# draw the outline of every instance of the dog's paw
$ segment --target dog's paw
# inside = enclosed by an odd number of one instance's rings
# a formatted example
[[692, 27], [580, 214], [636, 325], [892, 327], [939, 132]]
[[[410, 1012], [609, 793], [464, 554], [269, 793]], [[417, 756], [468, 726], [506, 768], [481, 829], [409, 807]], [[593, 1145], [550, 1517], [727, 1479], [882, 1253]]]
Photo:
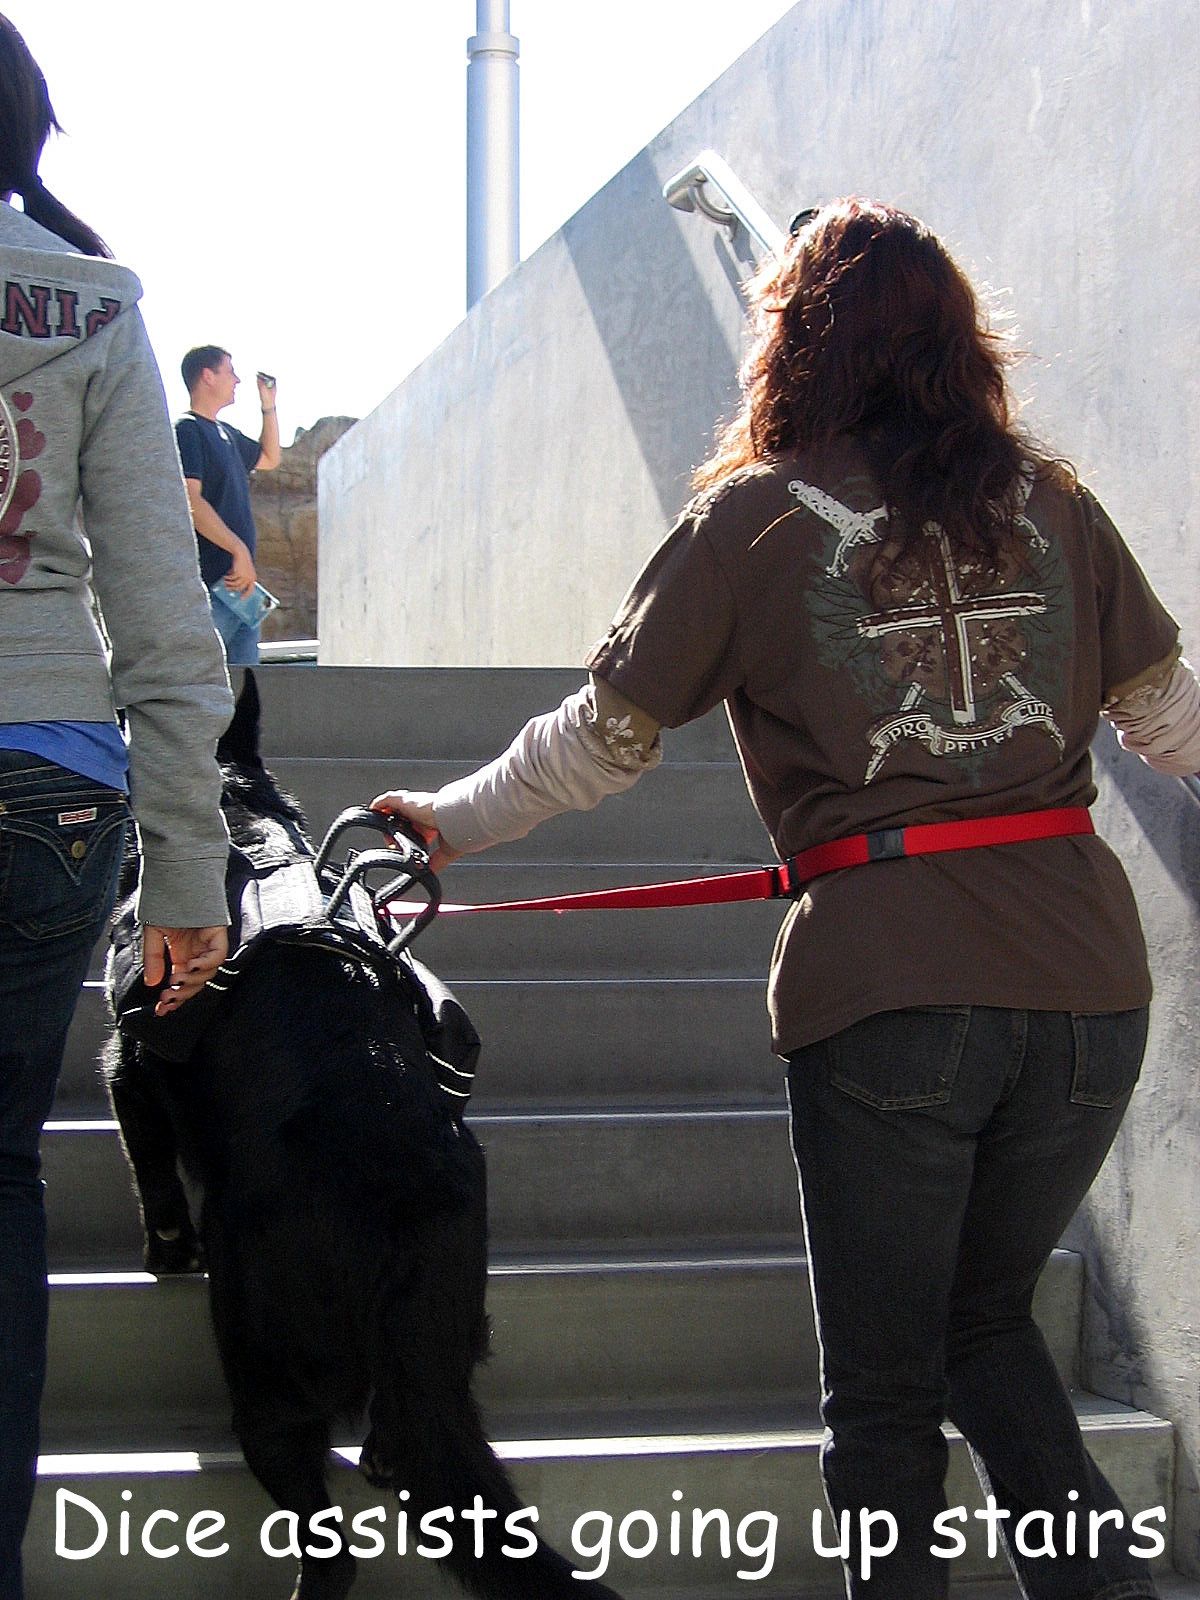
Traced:
[[378, 1442], [372, 1429], [364, 1442], [361, 1450], [358, 1470], [372, 1487], [388, 1490], [395, 1488], [395, 1475], [378, 1453]]
[[146, 1271], [156, 1276], [191, 1274], [202, 1272], [206, 1268], [203, 1248], [193, 1230], [189, 1228], [151, 1229], [146, 1235], [143, 1259]]

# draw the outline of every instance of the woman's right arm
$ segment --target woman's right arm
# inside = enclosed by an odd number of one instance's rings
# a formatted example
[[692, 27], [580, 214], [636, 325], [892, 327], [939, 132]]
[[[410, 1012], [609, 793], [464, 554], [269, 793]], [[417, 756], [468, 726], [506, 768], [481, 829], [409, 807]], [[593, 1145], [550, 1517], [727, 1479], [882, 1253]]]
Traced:
[[622, 792], [662, 760], [659, 724], [605, 682], [593, 676], [585, 687], [565, 699], [556, 711], [531, 719], [504, 753], [466, 778], [456, 780], [435, 793], [398, 790], [379, 795], [371, 803], [372, 809], [402, 815], [419, 827], [434, 848], [431, 864], [436, 872], [462, 854], [523, 837], [545, 819], [569, 811], [591, 809], [607, 795]]

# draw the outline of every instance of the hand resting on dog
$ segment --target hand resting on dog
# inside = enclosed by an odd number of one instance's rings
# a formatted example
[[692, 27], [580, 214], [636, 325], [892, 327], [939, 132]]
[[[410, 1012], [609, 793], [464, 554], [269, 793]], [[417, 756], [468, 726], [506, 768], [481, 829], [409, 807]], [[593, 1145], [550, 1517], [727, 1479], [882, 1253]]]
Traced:
[[143, 954], [146, 986], [154, 990], [165, 982], [169, 960], [170, 978], [155, 1008], [155, 1015], [165, 1016], [198, 993], [215, 973], [228, 954], [228, 932], [225, 926], [170, 928], [146, 925], [143, 931]]

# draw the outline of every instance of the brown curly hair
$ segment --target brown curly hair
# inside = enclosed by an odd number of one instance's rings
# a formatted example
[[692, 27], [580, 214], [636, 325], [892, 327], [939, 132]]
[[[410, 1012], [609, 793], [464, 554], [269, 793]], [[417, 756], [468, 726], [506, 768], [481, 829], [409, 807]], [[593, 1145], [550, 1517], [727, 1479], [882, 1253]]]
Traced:
[[693, 479], [696, 489], [712, 493], [740, 469], [851, 434], [859, 439], [880, 485], [890, 519], [890, 560], [918, 557], [926, 524], [937, 524], [958, 547], [972, 550], [993, 568], [1011, 548], [1027, 475], [1055, 475], [1066, 465], [1048, 456], [1015, 422], [1005, 372], [1012, 358], [1004, 338], [988, 326], [972, 286], [935, 235], [914, 217], [885, 204], [851, 196], [823, 207], [749, 283], [754, 340], [742, 371], [742, 405]]

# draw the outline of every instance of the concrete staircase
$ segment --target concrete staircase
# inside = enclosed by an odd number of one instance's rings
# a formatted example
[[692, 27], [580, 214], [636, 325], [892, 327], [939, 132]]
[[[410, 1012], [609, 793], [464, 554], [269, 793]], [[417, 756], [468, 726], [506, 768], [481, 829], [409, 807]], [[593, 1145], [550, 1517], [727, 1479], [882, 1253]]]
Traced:
[[[780, 911], [764, 905], [726, 909], [442, 920], [424, 936], [418, 953], [458, 991], [486, 1041], [470, 1120], [489, 1151], [493, 1245], [491, 1300], [496, 1352], [480, 1383], [490, 1426], [544, 1532], [592, 1575], [609, 1543], [608, 1580], [628, 1595], [667, 1600], [839, 1594], [837, 1563], [815, 1552], [811, 1518], [820, 1501], [815, 1354], [779, 1064], [769, 1050], [761, 987]], [[283, 1600], [294, 1564], [261, 1551], [258, 1530], [273, 1508], [242, 1466], [231, 1438], [200, 1279], [157, 1283], [140, 1272], [137, 1213], [94, 1063], [105, 1025], [99, 982], [91, 981], [80, 1008], [45, 1152], [53, 1273], [51, 1347], [41, 1477], [28, 1544], [29, 1600], [229, 1595]], [[578, 672], [279, 668], [261, 670], [267, 763], [305, 805], [316, 836], [339, 809], [393, 785], [430, 789], [494, 753], [522, 722], [579, 683]], [[768, 846], [747, 798], [724, 721], [717, 715], [670, 737], [664, 768], [622, 801], [548, 824], [530, 839], [451, 869], [448, 898], [479, 900], [720, 870], [765, 860]], [[1077, 1399], [1092, 1449], [1133, 1510], [1172, 1503], [1173, 1439], [1168, 1423], [1083, 1393]], [[357, 1596], [449, 1594], [435, 1559], [396, 1555], [397, 1508], [384, 1504], [387, 1553], [361, 1562]], [[1058, 1252], [1039, 1290], [1039, 1316], [1068, 1381], [1075, 1376], [1082, 1264]], [[953, 1569], [962, 1593], [1015, 1594], [978, 1537]], [[348, 1518], [385, 1502], [347, 1467], [334, 1476]], [[962, 1440], [953, 1437], [950, 1504], [979, 1503]], [[692, 1556], [693, 1511], [726, 1513], [731, 1545], [724, 1555], [715, 1521]], [[99, 1542], [99, 1524], [81, 1500], [97, 1507], [109, 1531], [85, 1559], [55, 1554], [57, 1509], [65, 1546], [77, 1555]], [[192, 1526], [198, 1555], [185, 1546], [189, 1519], [207, 1510], [226, 1518], [219, 1534]], [[155, 1559], [141, 1545], [146, 1518], [158, 1511], [150, 1542], [180, 1553]], [[672, 1514], [680, 1516], [682, 1554], [671, 1554]], [[764, 1512], [779, 1518], [773, 1546]]]

